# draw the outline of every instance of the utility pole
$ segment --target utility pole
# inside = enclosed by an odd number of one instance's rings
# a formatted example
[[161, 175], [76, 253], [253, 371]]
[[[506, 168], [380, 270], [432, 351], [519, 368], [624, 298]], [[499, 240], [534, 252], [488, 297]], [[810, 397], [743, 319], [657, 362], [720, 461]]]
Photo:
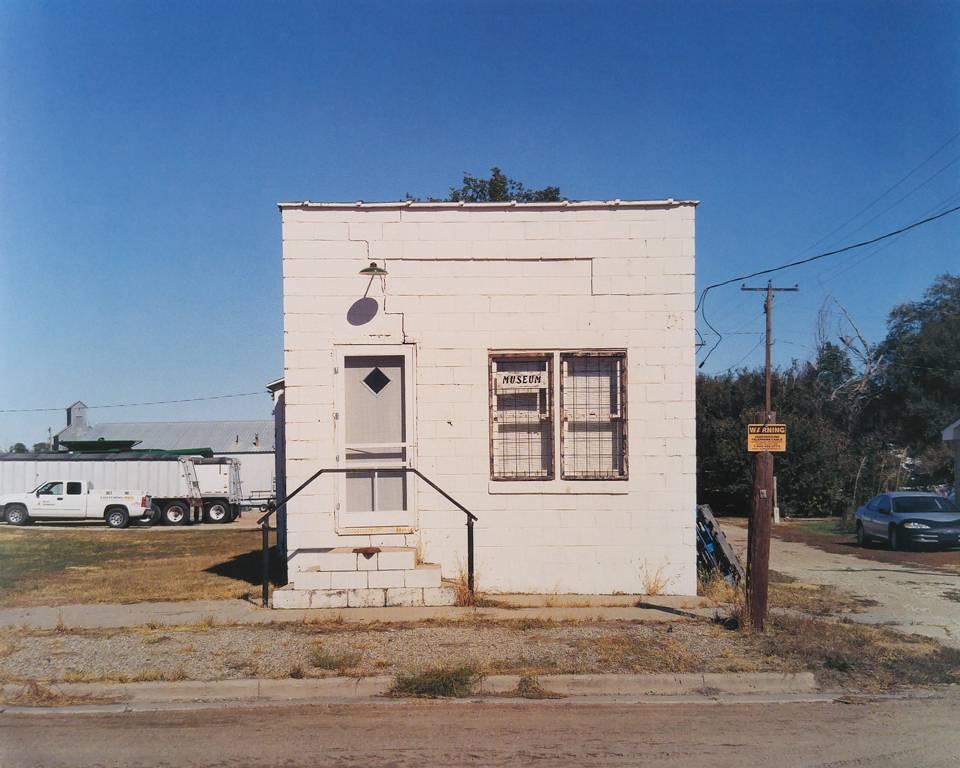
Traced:
[[[755, 453], [753, 506], [748, 531], [747, 604], [750, 622], [754, 629], [764, 632], [767, 613], [769, 573], [769, 555], [772, 508], [774, 492], [773, 483], [773, 454], [769, 451]], [[769, 280], [764, 288], [741, 286], [741, 291], [762, 291], [766, 293], [764, 309], [766, 320], [765, 377], [765, 408], [760, 416], [761, 424], [775, 423], [776, 415], [772, 410], [772, 368], [771, 361], [773, 293], [778, 292], [797, 292], [799, 287], [775, 287]]]

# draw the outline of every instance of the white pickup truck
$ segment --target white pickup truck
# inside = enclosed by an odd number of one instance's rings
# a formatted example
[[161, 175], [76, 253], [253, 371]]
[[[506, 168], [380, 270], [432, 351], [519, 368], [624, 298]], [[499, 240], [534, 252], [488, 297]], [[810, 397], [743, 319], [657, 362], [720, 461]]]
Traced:
[[7, 523], [14, 525], [27, 525], [34, 519], [103, 519], [110, 528], [126, 528], [132, 520], [151, 517], [152, 498], [140, 490], [92, 490], [90, 482], [51, 480], [41, 484], [32, 491], [24, 493], [11, 493], [0, 495], [0, 508]]

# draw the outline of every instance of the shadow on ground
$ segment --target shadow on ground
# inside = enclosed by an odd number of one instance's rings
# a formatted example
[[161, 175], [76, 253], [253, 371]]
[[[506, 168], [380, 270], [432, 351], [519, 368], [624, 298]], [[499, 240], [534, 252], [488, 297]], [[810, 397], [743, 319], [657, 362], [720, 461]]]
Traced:
[[[260, 586], [262, 582], [262, 551], [258, 549], [237, 555], [228, 560], [208, 567], [203, 571], [254, 586]], [[282, 559], [276, 546], [271, 546], [270, 551], [270, 583], [275, 587], [281, 586], [286, 583], [283, 577]]]

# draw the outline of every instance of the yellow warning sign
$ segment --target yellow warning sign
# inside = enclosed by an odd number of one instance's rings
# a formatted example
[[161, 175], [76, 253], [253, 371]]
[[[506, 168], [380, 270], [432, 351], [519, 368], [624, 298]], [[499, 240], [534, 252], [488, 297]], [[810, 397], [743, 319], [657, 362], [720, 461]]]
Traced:
[[749, 424], [747, 428], [747, 452], [786, 452], [786, 424], [779, 424], [769, 423], [767, 424]]

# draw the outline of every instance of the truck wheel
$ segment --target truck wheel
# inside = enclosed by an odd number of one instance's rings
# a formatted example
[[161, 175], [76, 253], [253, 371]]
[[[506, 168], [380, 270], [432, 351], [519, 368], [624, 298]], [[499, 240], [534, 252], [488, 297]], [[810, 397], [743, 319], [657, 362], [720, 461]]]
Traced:
[[171, 525], [185, 525], [189, 519], [189, 508], [183, 501], [171, 501], [163, 508], [163, 519], [166, 524]]
[[229, 523], [231, 520], [231, 511], [228, 502], [218, 499], [204, 504], [204, 518], [206, 522], [213, 523]]
[[108, 526], [115, 529], [119, 529], [126, 528], [129, 524], [130, 520], [128, 511], [123, 507], [111, 507], [106, 510], [105, 519]]
[[138, 523], [143, 526], [149, 527], [154, 525], [162, 519], [160, 508], [156, 504], [152, 504], [149, 512], [139, 518]]
[[22, 526], [30, 523], [30, 519], [25, 506], [17, 504], [6, 506], [4, 517], [7, 523], [11, 525], [18, 525]]

